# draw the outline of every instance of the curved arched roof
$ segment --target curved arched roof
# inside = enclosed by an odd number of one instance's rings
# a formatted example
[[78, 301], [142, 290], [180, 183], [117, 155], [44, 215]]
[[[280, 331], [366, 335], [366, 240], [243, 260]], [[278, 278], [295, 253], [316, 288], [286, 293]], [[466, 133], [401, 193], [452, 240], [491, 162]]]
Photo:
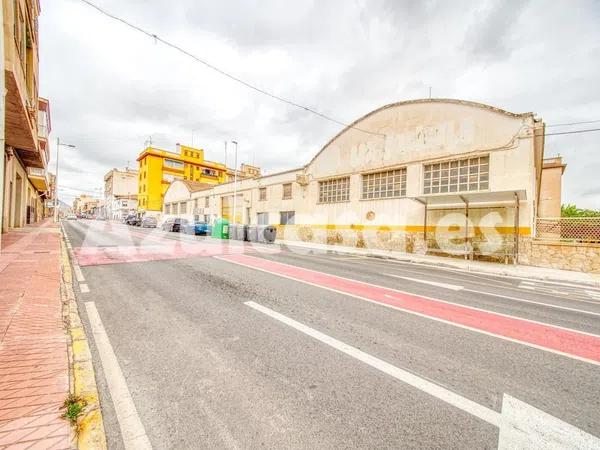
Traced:
[[440, 103], [462, 105], [475, 107], [515, 118], [524, 118], [533, 116], [533, 112], [521, 113], [514, 113], [486, 104], [465, 100], [441, 98], [428, 98], [426, 99], [416, 99], [397, 102], [385, 105], [374, 110], [362, 116], [347, 126], [330, 139], [315, 155], [304, 167], [310, 166], [315, 159], [334, 141], [340, 136], [350, 129], [357, 128], [358, 124], [373, 115], [390, 108], [415, 104], [434, 103]]

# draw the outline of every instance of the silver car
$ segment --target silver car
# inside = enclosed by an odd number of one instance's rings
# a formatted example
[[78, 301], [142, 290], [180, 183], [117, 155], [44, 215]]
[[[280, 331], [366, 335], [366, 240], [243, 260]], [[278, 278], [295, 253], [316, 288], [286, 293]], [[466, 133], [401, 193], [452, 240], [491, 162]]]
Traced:
[[154, 217], [144, 217], [141, 222], [141, 227], [146, 228], [156, 228], [157, 226], [157, 219]]

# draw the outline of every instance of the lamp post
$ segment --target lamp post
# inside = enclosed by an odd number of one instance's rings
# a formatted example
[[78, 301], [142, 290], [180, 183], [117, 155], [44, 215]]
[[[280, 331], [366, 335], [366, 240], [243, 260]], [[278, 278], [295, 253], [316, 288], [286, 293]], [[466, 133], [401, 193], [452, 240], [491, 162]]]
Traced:
[[75, 145], [60, 143], [60, 138], [57, 137], [56, 146], [56, 165], [55, 170], [56, 174], [55, 177], [55, 188], [54, 211], [54, 221], [58, 224], [58, 186], [59, 164], [59, 152], [60, 146], [63, 146], [71, 148], [75, 148]]
[[238, 146], [238, 142], [236, 141], [231, 141], [235, 146], [234, 169], [234, 188], [233, 211], [233, 224], [237, 223], [236, 209], [237, 205], [237, 164]]

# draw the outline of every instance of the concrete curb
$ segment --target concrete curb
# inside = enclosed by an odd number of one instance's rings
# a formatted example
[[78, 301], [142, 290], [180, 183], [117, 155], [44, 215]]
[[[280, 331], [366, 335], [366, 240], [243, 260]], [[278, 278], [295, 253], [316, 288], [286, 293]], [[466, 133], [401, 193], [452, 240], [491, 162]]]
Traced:
[[[489, 263], [481, 264], [453, 264], [452, 259], [444, 260], [435, 260], [420, 258], [414, 255], [383, 250], [365, 249], [360, 249], [322, 244], [308, 244], [303, 242], [276, 240], [275, 245], [323, 251], [330, 253], [394, 260], [433, 267], [438, 267], [470, 273], [485, 275], [493, 275], [512, 278], [523, 278], [560, 283], [577, 283], [596, 287], [600, 287], [600, 276], [593, 274], [587, 274], [589, 278], [585, 279], [577, 271], [574, 275], [561, 277], [555, 274], [535, 273], [536, 270], [559, 270], [555, 269], [537, 268], [527, 271], [530, 266], [519, 265], [510, 267], [518, 268], [521, 273], [515, 273], [517, 269], [509, 269]], [[569, 275], [569, 271], [562, 271]]]
[[69, 349], [70, 375], [70, 390], [72, 394], [84, 400], [86, 405], [77, 422], [77, 429], [76, 448], [81, 449], [97, 449], [102, 450], [107, 448], [106, 440], [101, 410], [90, 349], [80, 317], [73, 287], [73, 278], [70, 260], [65, 239], [64, 230], [61, 229], [61, 270], [62, 274], [61, 287], [61, 296], [63, 304], [63, 315], [69, 334], [71, 342]]

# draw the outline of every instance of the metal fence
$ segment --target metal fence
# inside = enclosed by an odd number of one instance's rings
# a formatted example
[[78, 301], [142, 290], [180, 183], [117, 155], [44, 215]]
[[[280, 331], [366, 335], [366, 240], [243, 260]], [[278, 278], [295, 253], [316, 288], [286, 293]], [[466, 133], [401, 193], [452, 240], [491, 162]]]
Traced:
[[538, 218], [536, 222], [536, 238], [542, 240], [548, 240], [572, 242], [600, 243], [600, 217], [561, 217], [559, 218]]

